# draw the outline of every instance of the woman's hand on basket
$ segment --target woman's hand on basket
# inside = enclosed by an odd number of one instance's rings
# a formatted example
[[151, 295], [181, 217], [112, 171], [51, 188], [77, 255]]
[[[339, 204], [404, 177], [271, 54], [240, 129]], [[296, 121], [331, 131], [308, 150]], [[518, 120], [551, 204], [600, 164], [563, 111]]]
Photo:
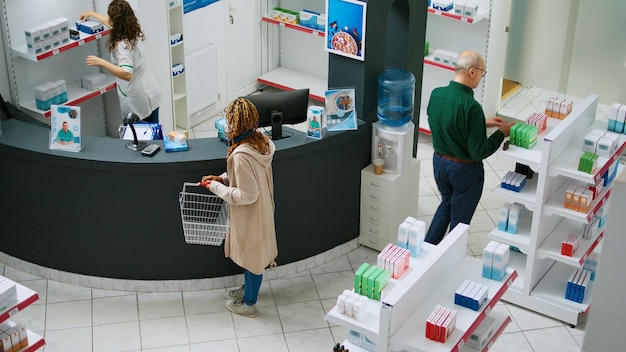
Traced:
[[211, 182], [215, 181], [223, 184], [224, 183], [222, 178], [218, 176], [210, 175], [206, 176], [203, 176], [202, 178], [201, 185], [202, 185], [208, 189]]

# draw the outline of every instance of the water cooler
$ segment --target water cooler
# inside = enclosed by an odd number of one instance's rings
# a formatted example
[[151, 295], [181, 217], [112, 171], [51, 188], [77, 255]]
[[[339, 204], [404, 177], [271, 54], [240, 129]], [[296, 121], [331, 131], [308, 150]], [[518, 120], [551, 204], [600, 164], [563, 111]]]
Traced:
[[412, 121], [415, 87], [415, 77], [408, 71], [400, 69], [388, 69], [381, 74], [378, 79], [378, 92], [377, 113], [378, 121], [372, 124], [372, 159], [384, 159], [383, 173], [403, 173], [411, 164], [415, 125]]

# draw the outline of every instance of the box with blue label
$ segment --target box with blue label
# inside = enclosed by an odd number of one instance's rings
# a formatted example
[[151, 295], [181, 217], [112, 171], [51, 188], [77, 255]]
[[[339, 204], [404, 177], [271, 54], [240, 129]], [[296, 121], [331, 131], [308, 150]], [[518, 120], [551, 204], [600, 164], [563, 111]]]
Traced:
[[82, 21], [76, 21], [76, 29], [82, 32], [89, 34], [94, 34], [105, 31], [104, 30], [104, 25], [101, 23], [96, 21], [90, 20], [84, 20]]

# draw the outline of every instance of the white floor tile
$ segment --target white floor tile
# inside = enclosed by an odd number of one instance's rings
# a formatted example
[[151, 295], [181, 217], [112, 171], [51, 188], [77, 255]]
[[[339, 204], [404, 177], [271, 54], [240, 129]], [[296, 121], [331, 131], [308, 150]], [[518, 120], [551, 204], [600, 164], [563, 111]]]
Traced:
[[49, 331], [65, 329], [88, 327], [92, 327], [92, 302], [89, 300], [78, 301], [47, 304], [46, 319], [46, 333]]
[[239, 348], [239, 352], [289, 352], [285, 337], [282, 333], [280, 334], [266, 335], [243, 338], [238, 338]]
[[128, 322], [95, 326], [93, 328], [93, 352], [108, 352], [131, 351], [137, 351], [141, 349], [141, 340], [138, 320], [132, 322]]
[[178, 292], [160, 292], [158, 293], [139, 293], [138, 296], [139, 316], [140, 320], [153, 319], [169, 317], [184, 316], [182, 293]]
[[301, 276], [271, 280], [270, 285], [276, 305], [282, 305], [291, 303], [304, 302], [314, 300], [319, 300], [319, 298], [312, 277], [309, 275], [305, 276]]
[[354, 272], [351, 270], [339, 272], [319, 274], [312, 276], [320, 299], [336, 298], [346, 289], [352, 289], [354, 285]]
[[92, 342], [91, 327], [83, 327], [79, 328], [75, 328], [50, 331], [46, 332], [45, 337], [46, 344], [44, 348], [45, 352], [85, 352], [92, 351]]
[[319, 300], [278, 306], [277, 307], [284, 332], [291, 332], [307, 330], [321, 328], [325, 328], [329, 327], [328, 323], [323, 319], [325, 312]]
[[523, 333], [531, 346], [535, 352], [552, 352], [556, 351], [563, 352], [580, 352], [581, 349], [576, 342], [573, 337], [569, 334], [564, 326], [542, 329], [537, 329], [524, 331]]
[[157, 319], [141, 320], [140, 322], [140, 326], [142, 349], [153, 348], [159, 348], [171, 346], [175, 346], [188, 345], [189, 343], [185, 316], [180, 316], [178, 317], [173, 317]]
[[137, 299], [137, 295], [127, 295], [123, 296], [111, 297], [95, 299], [93, 301], [93, 325], [99, 325], [129, 322], [135, 322], [139, 320]]
[[190, 343], [195, 343], [215, 341], [227, 339], [232, 339], [236, 338], [235, 330], [231, 312], [220, 312], [218, 313], [212, 313], [196, 315], [187, 315], [187, 323], [189, 339]]

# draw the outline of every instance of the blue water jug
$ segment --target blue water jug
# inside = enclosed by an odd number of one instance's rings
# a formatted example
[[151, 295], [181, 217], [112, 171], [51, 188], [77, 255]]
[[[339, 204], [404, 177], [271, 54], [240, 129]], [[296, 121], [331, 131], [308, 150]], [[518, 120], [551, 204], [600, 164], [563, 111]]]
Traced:
[[378, 91], [377, 114], [378, 119], [383, 123], [390, 126], [401, 126], [407, 123], [413, 119], [415, 84], [415, 77], [411, 72], [401, 69], [386, 69], [378, 78]]

